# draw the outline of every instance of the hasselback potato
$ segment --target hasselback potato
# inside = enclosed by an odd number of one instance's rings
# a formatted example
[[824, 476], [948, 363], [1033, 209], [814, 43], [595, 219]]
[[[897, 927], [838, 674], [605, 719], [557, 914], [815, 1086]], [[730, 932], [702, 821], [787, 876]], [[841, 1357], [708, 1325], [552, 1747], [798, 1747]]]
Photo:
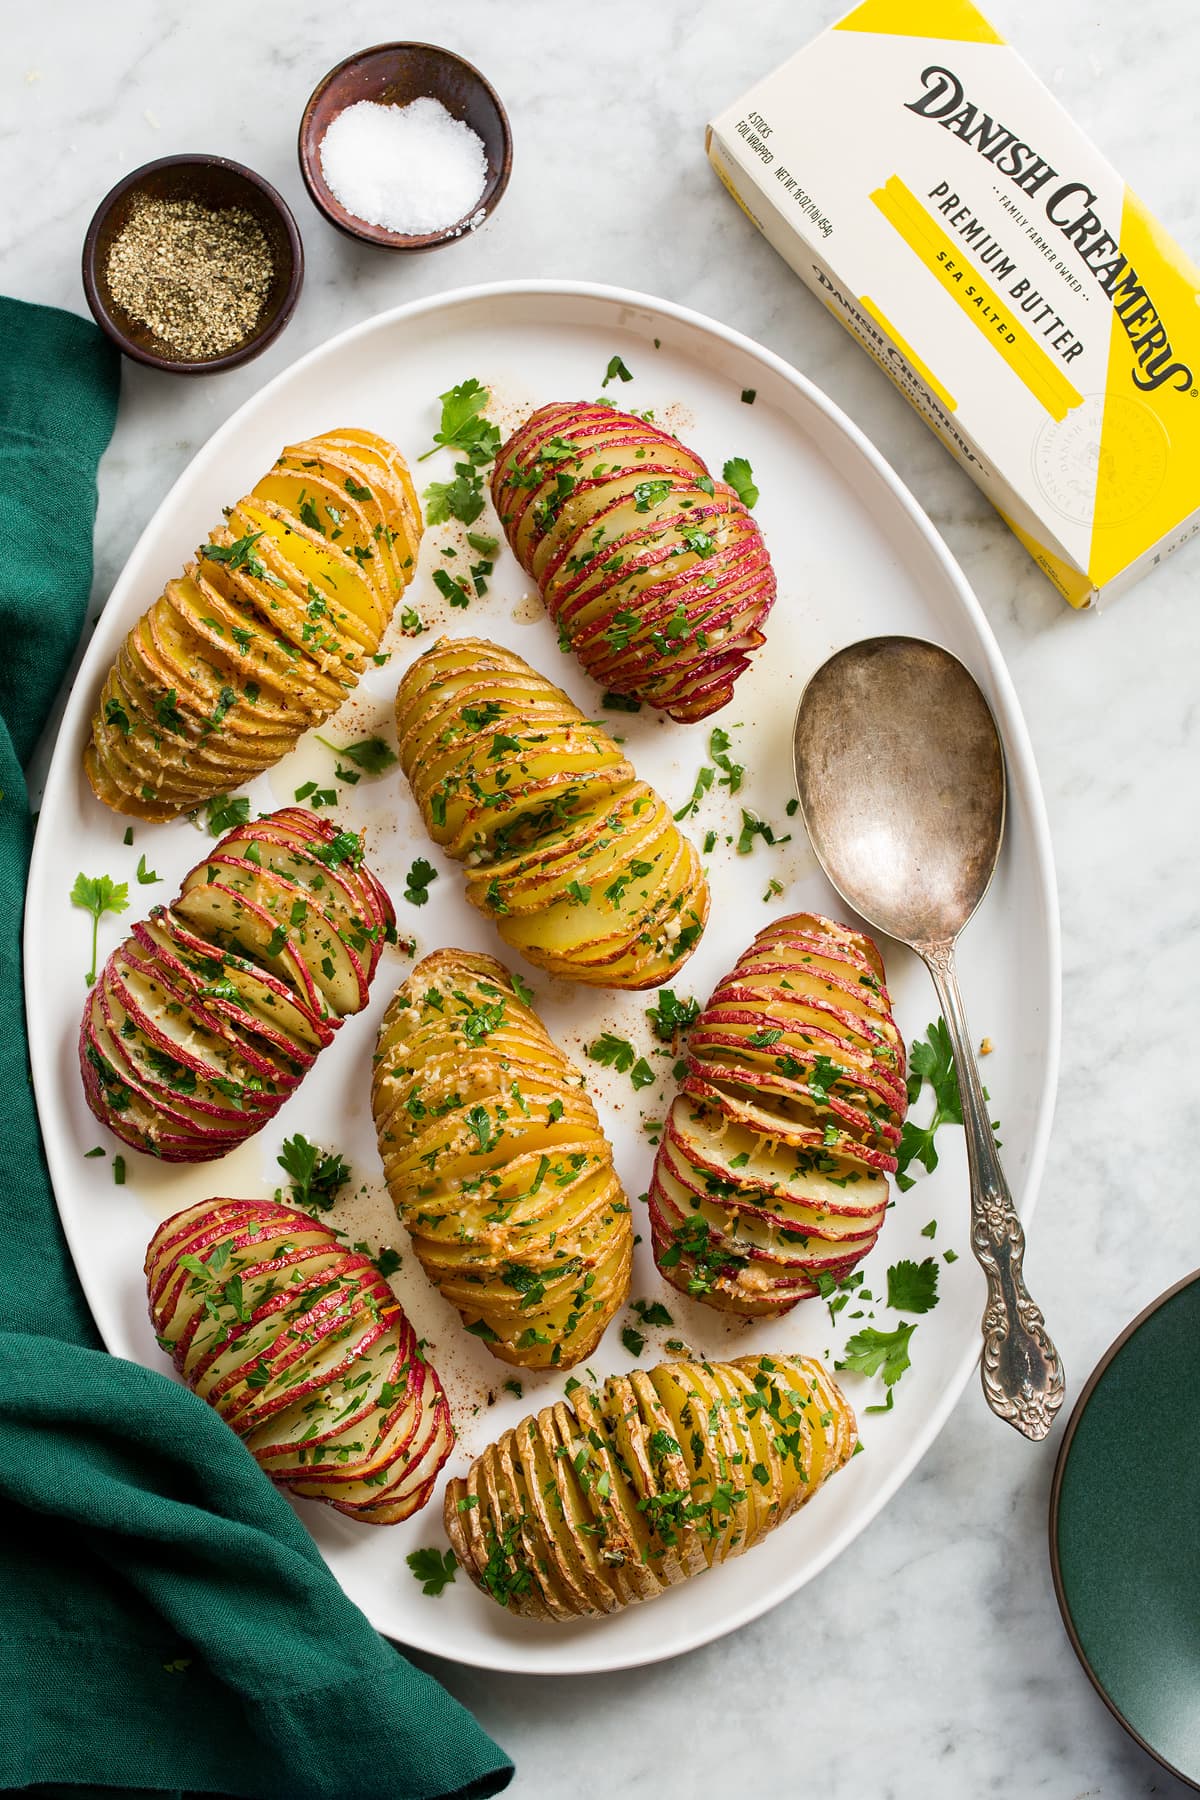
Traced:
[[551, 1621], [611, 1612], [630, 1602], [651, 1599], [697, 1572], [750, 1549], [805, 1502], [852, 1455], [857, 1438], [853, 1413], [830, 1374], [813, 1358], [759, 1355], [728, 1362], [676, 1362], [607, 1379], [601, 1393], [577, 1384], [566, 1401], [547, 1407], [510, 1430], [476, 1459], [466, 1477], [449, 1481], [443, 1506], [446, 1530], [458, 1560], [478, 1587], [514, 1614]]
[[223, 1155], [262, 1128], [293, 1091], [345, 1017], [364, 1007], [383, 944], [394, 928], [394, 912], [384, 888], [364, 865], [361, 837], [301, 808], [290, 807], [230, 830], [185, 879], [173, 905], [155, 907], [108, 959], [86, 1002], [78, 1044], [85, 1095], [95, 1116], [127, 1145], [169, 1161], [203, 1161]]
[[160, 1346], [171, 1354], [180, 1374], [234, 1429], [271, 1479], [302, 1497], [320, 1499], [352, 1517], [374, 1524], [398, 1523], [424, 1506], [455, 1440], [448, 1405], [436, 1372], [423, 1360], [412, 1327], [373, 1261], [343, 1244], [329, 1227], [302, 1212], [270, 1201], [217, 1198], [193, 1205], [161, 1224], [149, 1246], [145, 1263], [151, 1318]]
[[870, 937], [815, 915], [797, 913], [768, 925], [715, 991], [689, 1036], [686, 1075], [673, 1103], [658, 1150], [649, 1195], [653, 1248], [658, 1268], [676, 1287], [720, 1309], [748, 1315], [779, 1313], [819, 1291], [818, 1277], [841, 1279], [869, 1252], [882, 1225], [907, 1103], [904, 1044], [892, 1015], [880, 954]]
[[376, 651], [399, 596], [413, 575], [422, 529], [421, 515], [407, 467], [395, 447], [372, 433], [347, 428], [287, 447], [271, 471], [227, 513], [225, 522], [131, 629], [102, 689], [83, 763], [97, 797], [119, 812], [156, 820], [172, 817], [250, 780], [289, 752], [303, 733], [339, 708]]
[[762, 625], [775, 599], [775, 576], [758, 526], [735, 490], [711, 476], [701, 458], [658, 425], [600, 402], [560, 402], [542, 407], [507, 440], [495, 463], [491, 489], [497, 512], [517, 559], [535, 581], [562, 640], [603, 687], [651, 704], [680, 722], [702, 719], [726, 704], [753, 651], [763, 642]]
[[399, 990], [382, 1022], [375, 1062], [373, 1110], [389, 1191], [426, 1273], [498, 1359], [527, 1368], [570, 1367], [590, 1354], [628, 1292], [632, 1253], [630, 1210], [583, 1078], [553, 1042], [535, 1012], [519, 998], [508, 970], [488, 956], [444, 949], [422, 960]]
[[601, 986], [642, 989], [665, 981], [693, 950], [708, 917], [709, 893], [694, 847], [679, 831], [664, 800], [637, 776], [601, 724], [585, 718], [565, 694], [513, 653], [483, 639], [440, 639], [408, 669], [396, 697], [399, 756], [431, 837], [465, 866], [468, 899], [493, 919], [505, 942], [553, 974]]

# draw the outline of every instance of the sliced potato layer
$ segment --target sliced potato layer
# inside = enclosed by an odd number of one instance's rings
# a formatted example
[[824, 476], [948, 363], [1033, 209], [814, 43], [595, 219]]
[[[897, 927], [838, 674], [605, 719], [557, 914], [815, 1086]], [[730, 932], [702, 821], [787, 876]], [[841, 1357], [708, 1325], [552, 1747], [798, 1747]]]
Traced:
[[425, 1505], [455, 1440], [448, 1405], [437, 1373], [423, 1360], [411, 1325], [374, 1262], [347, 1248], [329, 1227], [300, 1211], [270, 1201], [217, 1198], [195, 1204], [162, 1223], [148, 1246], [145, 1267], [152, 1325], [183, 1379], [233, 1427], [271, 1479], [301, 1496], [325, 1501], [353, 1518], [378, 1525], [402, 1521]]
[[512, 1613], [548, 1621], [602, 1614], [658, 1595], [690, 1576], [752, 1547], [808, 1500], [852, 1455], [858, 1437], [854, 1415], [832, 1376], [813, 1358], [758, 1355], [721, 1363], [676, 1362], [607, 1379], [601, 1392], [577, 1384], [568, 1404], [560, 1402], [523, 1421], [477, 1457], [466, 1476], [449, 1481], [444, 1501], [444, 1524], [457, 1558], [477, 1586]]
[[686, 1077], [673, 1103], [658, 1150], [648, 1199], [656, 1264], [673, 1285], [715, 1307], [748, 1316], [781, 1313], [846, 1276], [874, 1245], [888, 1205], [887, 1174], [893, 1171], [907, 1107], [904, 1044], [891, 1013], [882, 960], [870, 937], [815, 915], [795, 914], [767, 926], [714, 993], [689, 1036]]
[[467, 898], [494, 920], [503, 940], [553, 974], [603, 987], [644, 988], [660, 984], [692, 953], [707, 920], [710, 895], [693, 845], [679, 832], [667, 804], [635, 774], [601, 724], [585, 718], [565, 694], [516, 655], [486, 640], [443, 638], [408, 669], [395, 699], [400, 758], [431, 837], [466, 867]]
[[658, 425], [602, 402], [558, 402], [541, 408], [509, 438], [496, 461], [492, 483], [494, 503], [513, 551], [537, 584], [565, 647], [572, 647], [591, 676], [610, 690], [647, 702], [681, 722], [702, 719], [726, 704], [751, 654], [764, 641], [761, 627], [776, 597], [776, 580], [759, 528], [737, 493], [723, 481], [714, 481], [701, 458]]
[[203, 1161], [223, 1155], [263, 1127], [289, 1096], [345, 1016], [363, 1009], [385, 939], [394, 929], [394, 913], [384, 888], [363, 864], [361, 838], [302, 808], [289, 807], [228, 832], [186, 878], [172, 907], [156, 907], [109, 958], [87, 999], [78, 1048], [85, 1093], [94, 1115], [128, 1146], [170, 1161]]
[[225, 523], [131, 629], [104, 684], [83, 764], [97, 796], [115, 810], [148, 819], [167, 819], [247, 782], [288, 753], [304, 732], [334, 712], [357, 683], [413, 573], [422, 531], [421, 515], [406, 463], [392, 444], [368, 432], [341, 429], [287, 448], [269, 474], [227, 514]]
[[520, 997], [508, 969], [486, 955], [443, 949], [424, 959], [398, 991], [383, 1021], [375, 1061], [373, 1110], [389, 1191], [426, 1273], [497, 1358], [525, 1368], [568, 1367], [589, 1356], [628, 1292], [632, 1254], [631, 1213], [582, 1075], [555, 1045], [537, 1015]]

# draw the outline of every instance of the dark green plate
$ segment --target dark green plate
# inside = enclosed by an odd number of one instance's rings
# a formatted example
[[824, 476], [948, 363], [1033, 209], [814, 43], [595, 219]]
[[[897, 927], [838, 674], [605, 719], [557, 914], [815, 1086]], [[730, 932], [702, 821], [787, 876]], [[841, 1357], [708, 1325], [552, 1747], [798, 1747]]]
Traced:
[[1163, 1294], [1122, 1333], [1096, 1367], [1072, 1414], [1058, 1457], [1050, 1503], [1050, 1552], [1056, 1592], [1071, 1641], [1087, 1674], [1117, 1719], [1143, 1747], [1172, 1773], [1200, 1790], [1200, 1275], [1199, 1270]]

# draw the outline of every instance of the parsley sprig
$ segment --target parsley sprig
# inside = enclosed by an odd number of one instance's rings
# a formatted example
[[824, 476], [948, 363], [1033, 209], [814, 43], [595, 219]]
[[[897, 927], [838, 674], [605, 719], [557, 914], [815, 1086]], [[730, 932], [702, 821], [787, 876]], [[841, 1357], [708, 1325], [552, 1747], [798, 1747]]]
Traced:
[[121, 914], [128, 908], [128, 883], [116, 883], [106, 875], [90, 877], [81, 872], [77, 876], [70, 895], [71, 903], [89, 912], [92, 917], [92, 943], [91, 966], [85, 977], [88, 988], [95, 983], [98, 952], [98, 926], [100, 918], [106, 913]]
[[341, 1189], [352, 1181], [352, 1171], [339, 1153], [327, 1152], [298, 1133], [283, 1143], [277, 1162], [289, 1176], [291, 1196], [296, 1205], [309, 1210], [327, 1211], [332, 1208]]
[[453, 518], [469, 526], [479, 517], [484, 505], [481, 469], [493, 462], [501, 444], [500, 430], [484, 414], [491, 397], [489, 390], [473, 377], [440, 395], [442, 409], [440, 429], [434, 434], [434, 445], [418, 460], [424, 460], [442, 447], [458, 451], [461, 459], [455, 463], [455, 479], [450, 483], [433, 482], [424, 490], [427, 523], [442, 523]]
[[910, 1107], [919, 1097], [926, 1081], [933, 1087], [935, 1105], [928, 1124], [923, 1127], [907, 1120], [902, 1131], [896, 1175], [897, 1186], [904, 1192], [914, 1186], [916, 1178], [906, 1172], [915, 1161], [931, 1174], [939, 1164], [935, 1136], [941, 1125], [948, 1123], [963, 1124], [963, 1115], [950, 1038], [944, 1019], [940, 1018], [929, 1025], [925, 1039], [918, 1038], [911, 1044], [907, 1090]]
[[435, 1547], [422, 1547], [408, 1554], [406, 1558], [407, 1565], [416, 1580], [422, 1583], [422, 1594], [435, 1597], [440, 1596], [446, 1586], [453, 1583], [458, 1565], [452, 1549], [442, 1553]]

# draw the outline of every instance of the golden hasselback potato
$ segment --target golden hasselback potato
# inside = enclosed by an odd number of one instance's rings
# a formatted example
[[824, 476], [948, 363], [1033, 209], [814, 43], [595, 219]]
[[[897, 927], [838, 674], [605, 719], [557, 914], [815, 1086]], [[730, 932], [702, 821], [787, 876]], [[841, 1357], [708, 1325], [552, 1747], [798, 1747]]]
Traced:
[[154, 820], [168, 819], [248, 781], [288, 753], [302, 734], [339, 708], [378, 648], [396, 601], [412, 577], [423, 527], [408, 467], [393, 445], [369, 432], [345, 429], [287, 447], [273, 468], [228, 514], [225, 523], [131, 629], [104, 684], [83, 761], [96, 795], [116, 811]]
[[852, 1456], [857, 1437], [854, 1415], [834, 1379], [811, 1358], [758, 1355], [717, 1363], [682, 1361], [607, 1379], [601, 1393], [576, 1384], [568, 1402], [548, 1406], [510, 1430], [476, 1459], [466, 1477], [449, 1481], [444, 1501], [444, 1524], [457, 1557], [477, 1586], [514, 1614], [554, 1620], [601, 1614], [656, 1596], [692, 1575], [749, 1549], [808, 1500]]
[[543, 406], [509, 438], [497, 457], [491, 485], [495, 507], [517, 559], [536, 582], [564, 646], [573, 649], [591, 676], [606, 688], [645, 702], [684, 722], [702, 719], [726, 704], [753, 651], [764, 641], [761, 626], [775, 599], [776, 579], [758, 525], [735, 491], [724, 481], [714, 481], [700, 457], [659, 426], [603, 402], [561, 402]]
[[431, 837], [466, 866], [467, 898], [494, 921], [504, 941], [553, 974], [600, 986], [643, 989], [665, 981], [695, 948], [708, 916], [709, 893], [694, 846], [679, 832], [667, 804], [634, 771], [601, 725], [585, 718], [565, 694], [513, 653], [483, 639], [442, 639], [410, 666], [395, 699], [400, 759]]
[[679, 1289], [717, 1308], [745, 1315], [776, 1314], [819, 1292], [818, 1277], [841, 1279], [871, 1250], [883, 1222], [907, 1103], [904, 1042], [893, 1018], [880, 952], [868, 936], [815, 915], [795, 914], [768, 924], [717, 988], [688, 1037], [686, 1077], [671, 1109], [656, 1157], [649, 1199], [654, 1256], [660, 1271]]
[[389, 1191], [426, 1273], [497, 1358], [526, 1368], [569, 1367], [589, 1356], [628, 1292], [632, 1257], [631, 1213], [583, 1078], [549, 1037], [537, 1014], [519, 998], [510, 972], [489, 956], [443, 949], [424, 959], [400, 988], [383, 1020], [375, 1060], [373, 1110]]
[[180, 1376], [230, 1424], [271, 1479], [300, 1496], [322, 1500], [354, 1518], [376, 1524], [398, 1523], [425, 1505], [455, 1440], [448, 1405], [436, 1372], [423, 1360], [411, 1325], [374, 1262], [345, 1246], [328, 1226], [301, 1212], [273, 1201], [219, 1198], [192, 1205], [160, 1225], [147, 1250], [146, 1269], [151, 1318], [160, 1346], [171, 1354]]

